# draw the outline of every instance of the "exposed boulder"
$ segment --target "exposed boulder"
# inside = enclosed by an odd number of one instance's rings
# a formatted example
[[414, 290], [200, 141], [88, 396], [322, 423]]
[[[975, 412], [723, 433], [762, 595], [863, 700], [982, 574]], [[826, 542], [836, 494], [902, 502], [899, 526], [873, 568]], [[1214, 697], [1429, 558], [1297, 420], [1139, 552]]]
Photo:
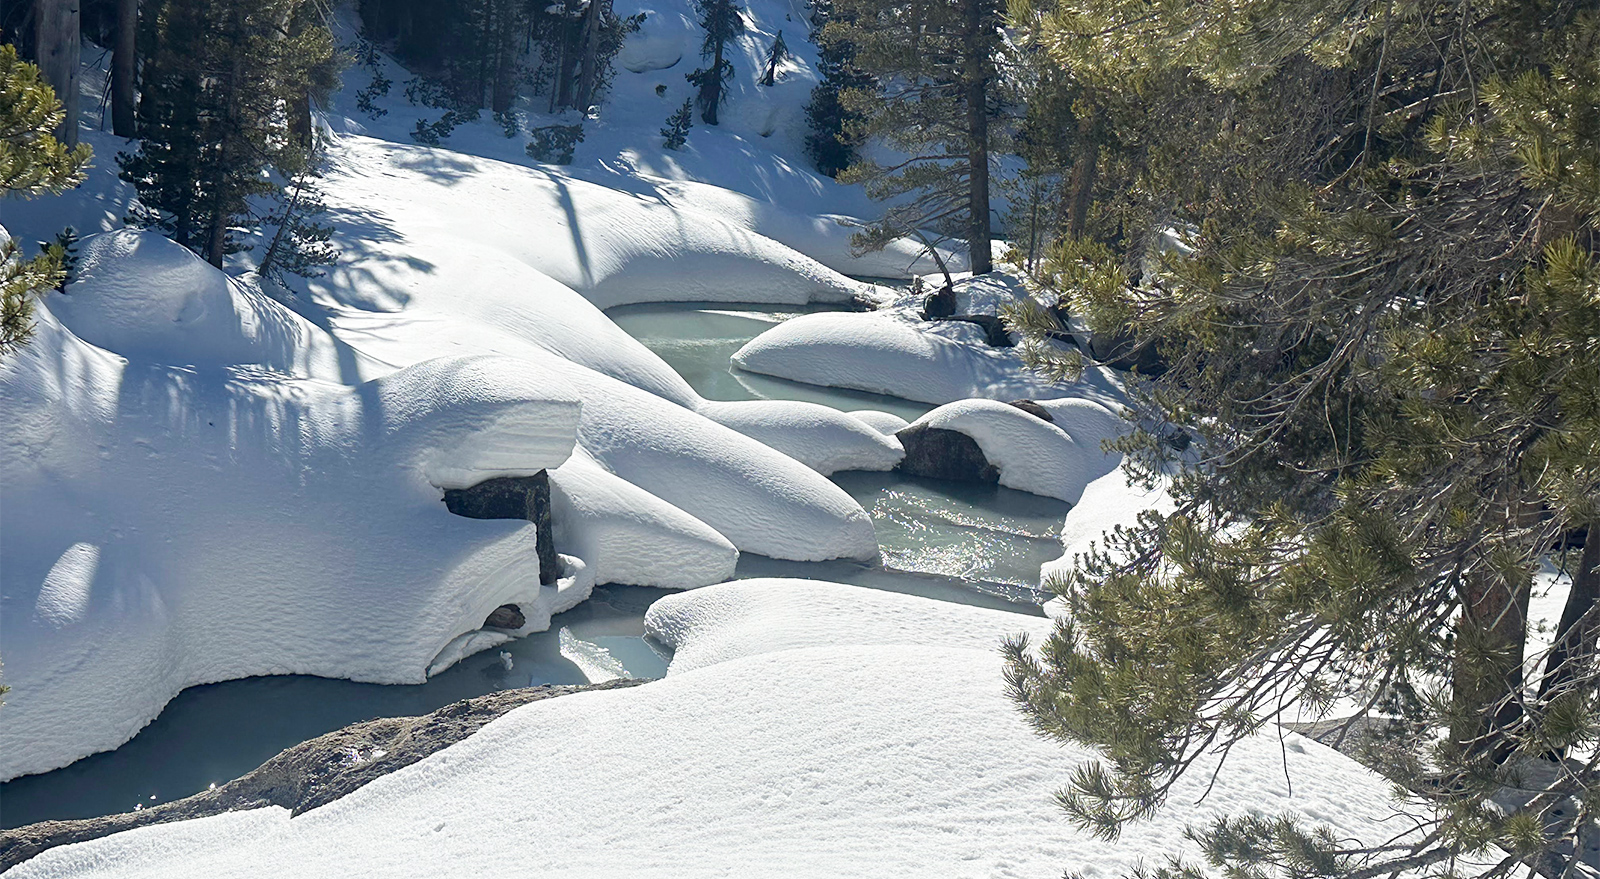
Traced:
[[1137, 370], [1142, 376], [1158, 376], [1166, 371], [1167, 365], [1152, 342], [1139, 344], [1132, 334], [1125, 331], [1114, 334], [1096, 333], [1089, 334], [1086, 347], [1090, 357], [1103, 365], [1122, 370]]
[[507, 604], [499, 607], [488, 616], [483, 624], [483, 628], [521, 629], [526, 623], [526, 619], [520, 608], [514, 604]]
[[487, 519], [524, 519], [535, 524], [537, 549], [540, 565], [540, 581], [542, 585], [554, 584], [561, 576], [561, 565], [556, 550], [552, 524], [549, 480], [548, 471], [542, 470], [531, 476], [493, 478], [464, 489], [446, 489], [444, 495], [444, 502], [451, 513], [468, 518]]
[[1008, 405], [1012, 406], [1030, 414], [1048, 423], [1054, 423], [1055, 419], [1049, 411], [1035, 401], [1027, 399], [1009, 401]]
[[1015, 347], [1015, 343], [1002, 319], [994, 315], [980, 314], [972, 315], [954, 315], [944, 318], [947, 320], [965, 322], [979, 326], [985, 332], [985, 343], [992, 347]]
[[994, 484], [999, 481], [999, 470], [990, 463], [975, 440], [963, 433], [917, 424], [899, 431], [896, 435], [905, 449], [905, 457], [896, 469], [908, 475], [947, 480], [972, 481]]
[[922, 312], [922, 317], [926, 320], [939, 320], [951, 317], [956, 312], [957, 300], [953, 287], [947, 283], [935, 292], [927, 295], [924, 300]]

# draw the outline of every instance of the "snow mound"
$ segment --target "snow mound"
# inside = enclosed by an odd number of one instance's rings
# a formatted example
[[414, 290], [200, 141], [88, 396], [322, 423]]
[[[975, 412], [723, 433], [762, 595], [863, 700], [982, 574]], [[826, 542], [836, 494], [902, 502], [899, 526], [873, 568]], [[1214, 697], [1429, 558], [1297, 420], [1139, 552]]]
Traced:
[[999, 470], [1000, 485], [1077, 504], [1086, 484], [1114, 468], [1120, 456], [1103, 453], [1099, 445], [1100, 435], [1091, 431], [1104, 427], [1098, 419], [1085, 419], [1092, 429], [1081, 436], [1006, 403], [973, 398], [935, 408], [911, 425], [958, 432], [973, 438], [989, 462]]
[[1053, 624], [1047, 619], [828, 582], [785, 578], [754, 578], [664, 597], [649, 608], [645, 620], [647, 634], [674, 649], [669, 673], [674, 675], [749, 656], [799, 648], [854, 645], [935, 645], [997, 652], [1003, 638], [1025, 632], [1036, 640], [1049, 634]]
[[1331, 827], [1338, 838], [1377, 842], [1395, 834], [1381, 821], [1393, 813], [1386, 784], [1347, 758], [1297, 736], [1255, 738], [1237, 748], [1199, 807], [1193, 807], [1212, 775], [1199, 765], [1170, 794], [1175, 808], [1130, 826], [1115, 843], [1095, 839], [1067, 823], [1051, 796], [1086, 753], [1037, 737], [1003, 694], [999, 658], [989, 651], [899, 645], [794, 649], [721, 663], [636, 688], [577, 694], [518, 707], [464, 741], [296, 818], [275, 807], [149, 827], [46, 852], [12, 871], [18, 879], [65, 879], [97, 876], [224, 879], [278, 875], [482, 876], [506, 872], [508, 840], [538, 840], [520, 862], [535, 873], [608, 876], [1043, 876], [1076, 869], [1091, 875], [1122, 875], [1166, 852], [1199, 861], [1203, 854], [1183, 836], [1184, 825], [1228, 813], [1293, 811]]
[[596, 581], [688, 590], [732, 578], [739, 551], [717, 531], [691, 515], [607, 471], [581, 451], [552, 473], [552, 515], [556, 544], [561, 550], [586, 560]]
[[558, 590], [538, 585], [534, 530], [529, 523], [459, 519], [443, 509], [440, 489], [560, 466], [571, 453], [580, 415], [579, 398], [563, 380], [520, 360], [485, 356], [431, 360], [354, 388], [247, 367], [180, 368], [111, 359], [72, 335], [40, 307], [40, 332], [30, 344], [0, 361], [0, 417], [6, 502], [0, 509], [0, 584], [8, 606], [0, 622], [9, 692], [0, 731], [0, 778], [47, 770], [126, 741], [186, 686], [253, 675], [295, 673], [394, 683], [419, 683], [441, 649], [504, 603], [517, 603], [533, 618], [558, 604]]
[[[676, 207], [657, 198], [645, 198], [559, 173], [420, 146], [410, 146], [348, 135], [331, 154], [331, 166], [325, 186], [330, 197], [370, 217], [368, 223], [470, 236], [576, 290], [601, 309], [630, 303], [668, 301], [758, 301], [793, 304], [849, 300], [862, 285], [777, 242], [712, 214]], [[369, 241], [377, 237], [352, 225], [349, 229]], [[361, 271], [358, 258], [347, 271]]]
[[759, 401], [707, 402], [698, 407], [700, 414], [782, 452], [824, 475], [846, 470], [891, 471], [905, 455], [898, 439], [881, 432], [851, 415], [823, 405], [796, 401], [763, 400]]
[[[1068, 513], [1060, 532], [1064, 555], [1043, 565], [1040, 574], [1042, 582], [1051, 579], [1067, 580], [1078, 565], [1078, 557], [1087, 554], [1095, 544], [1103, 544], [1102, 535], [1119, 527], [1133, 527], [1142, 513], [1150, 510], [1166, 516], [1175, 510], [1175, 503], [1168, 492], [1165, 480], [1152, 489], [1131, 483], [1125, 462], [1086, 485], [1079, 501]], [[1067, 610], [1064, 599], [1056, 598], [1046, 604], [1046, 612], [1055, 617], [1066, 616]]]
[[337, 379], [340, 346], [306, 320], [265, 295], [252, 281], [231, 279], [183, 247], [154, 232], [128, 229], [84, 236], [74, 282], [62, 293], [50, 293], [47, 300], [54, 315], [80, 339], [134, 359], [170, 364], [253, 364], [306, 376]]
[[883, 434], [892, 435], [910, 424], [907, 420], [897, 415], [876, 410], [858, 410], [848, 413]]

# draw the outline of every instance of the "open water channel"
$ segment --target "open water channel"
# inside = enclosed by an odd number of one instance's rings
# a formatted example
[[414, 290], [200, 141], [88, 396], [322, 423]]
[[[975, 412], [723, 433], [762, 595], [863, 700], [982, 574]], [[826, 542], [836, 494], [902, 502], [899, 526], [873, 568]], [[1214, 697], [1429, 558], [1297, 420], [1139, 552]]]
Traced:
[[[461, 699], [502, 689], [541, 684], [580, 684], [598, 676], [660, 677], [668, 659], [644, 638], [643, 615], [662, 590], [609, 584], [597, 587], [592, 599], [555, 618], [551, 628], [465, 660], [420, 686], [387, 686], [305, 676], [256, 677], [190, 688], [171, 701], [157, 719], [116, 751], [94, 755], [59, 770], [0, 784], [0, 827], [10, 828], [43, 820], [92, 817], [178, 799], [246, 773], [285, 748], [349, 724], [378, 717], [424, 714]], [[890, 473], [840, 473], [833, 478], [871, 514], [884, 558], [877, 566], [848, 561], [798, 563], [744, 555], [736, 577], [790, 576], [829, 580], [1036, 615], [1040, 612], [1034, 588], [1041, 563], [1060, 554], [1055, 534], [1069, 506], [1065, 503], [1003, 488], [921, 480]], [[807, 309], [767, 306], [655, 304], [612, 309], [610, 317], [674, 367], [701, 395], [714, 400], [783, 399], [812, 401], [844, 410], [880, 409], [913, 421], [931, 406], [901, 399], [807, 385], [738, 371], [729, 365], [730, 354], [764, 330]]]

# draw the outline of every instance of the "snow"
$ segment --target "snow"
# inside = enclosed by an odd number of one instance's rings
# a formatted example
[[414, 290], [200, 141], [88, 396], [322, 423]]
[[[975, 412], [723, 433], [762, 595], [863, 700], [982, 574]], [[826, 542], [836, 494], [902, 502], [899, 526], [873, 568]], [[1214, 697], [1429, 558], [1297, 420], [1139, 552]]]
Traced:
[[[866, 313], [825, 312], [799, 316], [776, 326], [746, 344], [731, 359], [741, 369], [806, 383], [878, 393], [937, 404], [977, 397], [1000, 400], [1080, 396], [1115, 404], [1121, 400], [1120, 380], [1112, 369], [1089, 365], [1079, 381], [1069, 385], [1047, 381], [1027, 371], [1016, 349], [988, 346], [982, 328], [963, 321], [925, 321], [920, 318], [920, 300], [905, 294], [887, 307]], [[956, 282], [958, 304], [970, 309], [958, 313], [992, 314], [997, 304], [1020, 291], [1020, 284], [1002, 273], [975, 279], [969, 278]]]
[[[1164, 481], [1149, 489], [1131, 481], [1125, 462], [1088, 484], [1077, 503], [1068, 513], [1060, 532], [1063, 555], [1041, 567], [1041, 582], [1053, 579], [1067, 580], [1078, 567], [1078, 557], [1087, 555], [1096, 544], [1104, 546], [1103, 535], [1119, 527], [1130, 528], [1136, 525], [1141, 514], [1149, 510], [1166, 516], [1176, 509]], [[1045, 604], [1046, 612], [1058, 617], [1067, 614], [1065, 601], [1058, 597]]]
[[1037, 640], [1049, 634], [1053, 625], [1048, 619], [814, 580], [783, 578], [752, 578], [668, 596], [652, 604], [646, 616], [646, 634], [673, 649], [670, 676], [749, 656], [808, 647], [864, 645], [930, 645], [997, 652], [1004, 638], [1023, 632]]
[[891, 471], [905, 455], [897, 439], [878, 430], [863, 420], [824, 405], [795, 401], [764, 400], [760, 401], [705, 402], [698, 411], [709, 418], [785, 453], [824, 475], [846, 470]]
[[36, 338], [0, 361], [0, 477], [7, 489], [0, 519], [6, 611], [0, 621], [9, 692], [0, 726], [0, 779], [48, 769], [127, 740], [185, 686], [250, 675], [300, 673], [393, 683], [420, 682], [437, 653], [502, 603], [519, 603], [531, 617], [558, 605], [556, 589], [539, 587], [533, 529], [528, 523], [467, 521], [444, 511], [440, 489], [559, 466], [573, 448], [581, 403], [566, 382], [523, 361], [491, 356], [436, 358], [353, 387], [244, 366], [177, 366], [115, 357], [77, 338], [41, 306]]
[[596, 581], [680, 589], [691, 588], [732, 578], [739, 552], [726, 537], [686, 512], [603, 469], [581, 449], [551, 475], [553, 524], [557, 548], [590, 561]]
[[874, 410], [858, 410], [848, 413], [857, 419], [883, 434], [892, 435], [910, 424], [902, 417], [891, 413]]
[[1099, 443], [1115, 425], [1115, 416], [1104, 407], [1086, 400], [1055, 404], [1062, 417], [1055, 423], [1047, 422], [1010, 404], [981, 399], [971, 399], [939, 406], [911, 425], [953, 431], [972, 437], [988, 461], [998, 469], [1000, 485], [1077, 504], [1086, 485], [1115, 467], [1121, 455], [1103, 452]]
[[[1173, 808], [1130, 826], [1114, 843], [1095, 839], [1069, 825], [1052, 798], [1087, 752], [1037, 737], [1006, 697], [995, 650], [966, 648], [1006, 629], [999, 613], [944, 605], [945, 614], [930, 621], [928, 599], [874, 594], [867, 605], [851, 600], [844, 587], [735, 584], [676, 598], [657, 618], [673, 617], [685, 650], [706, 663], [641, 687], [576, 694], [516, 708], [464, 741], [296, 818], [275, 807], [148, 827], [46, 852], [13, 870], [18, 879], [104, 876], [224, 879], [243, 876], [414, 875], [447, 878], [503, 873], [510, 862], [537, 873], [634, 876], [1045, 876], [1072, 869], [1088, 876], [1117, 876], [1168, 853], [1200, 860], [1183, 827], [1224, 814], [1291, 810], [1343, 837], [1372, 842], [1393, 836], [1388, 785], [1344, 756], [1297, 736], [1263, 736], [1241, 743], [1213, 781], [1207, 765], [1196, 767], [1171, 794]], [[862, 638], [851, 644], [807, 620], [823, 616]], [[508, 840], [527, 843], [509, 855]]]

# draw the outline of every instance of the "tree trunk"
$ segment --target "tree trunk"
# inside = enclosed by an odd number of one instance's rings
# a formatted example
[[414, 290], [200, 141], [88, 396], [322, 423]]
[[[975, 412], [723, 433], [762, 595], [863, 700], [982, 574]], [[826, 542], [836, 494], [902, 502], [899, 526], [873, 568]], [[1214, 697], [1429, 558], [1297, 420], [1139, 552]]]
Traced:
[[1452, 683], [1459, 719], [1451, 730], [1452, 738], [1471, 755], [1499, 761], [1509, 755], [1499, 731], [1512, 728], [1522, 716], [1518, 694], [1523, 686], [1523, 663], [1531, 579], [1514, 586], [1492, 572], [1472, 571], [1464, 578], [1460, 593], [1462, 612], [1456, 628], [1458, 634]]
[[112, 110], [113, 132], [120, 137], [131, 138], [136, 136], [136, 92], [135, 83], [137, 68], [136, 39], [138, 19], [139, 0], [117, 0], [116, 38], [114, 48], [112, 70]]
[[600, 36], [604, 18], [610, 7], [608, 0], [591, 0], [585, 19], [582, 43], [580, 73], [574, 108], [584, 113], [593, 102], [598, 87]]
[[708, 94], [702, 119], [709, 125], [718, 125], [718, 109], [722, 99], [722, 91], [723, 85], [722, 78], [724, 42], [718, 42], [715, 49], [713, 65], [709, 73]]
[[1070, 185], [1068, 226], [1067, 231], [1069, 237], [1076, 238], [1085, 235], [1089, 208], [1092, 202], [1097, 173], [1098, 148], [1091, 138], [1092, 126], [1088, 120], [1079, 120], [1079, 154], [1073, 164]]
[[44, 79], [54, 90], [65, 111], [64, 120], [54, 133], [57, 139], [72, 147], [78, 143], [78, 82], [80, 38], [79, 0], [36, 0], [36, 49], [39, 66]]
[[988, 42], [984, 33], [984, 0], [965, 0], [968, 30], [965, 51], [965, 97], [967, 113], [969, 176], [969, 205], [968, 242], [971, 270], [976, 275], [992, 271], [989, 183], [989, 149], [986, 64], [988, 53]]
[[1572, 586], [1557, 628], [1555, 640], [1542, 678], [1539, 699], [1544, 702], [1571, 688], [1574, 679], [1580, 669], [1595, 661], [1600, 649], [1600, 542], [1595, 525], [1591, 524], [1575, 571], [1572, 575]]

